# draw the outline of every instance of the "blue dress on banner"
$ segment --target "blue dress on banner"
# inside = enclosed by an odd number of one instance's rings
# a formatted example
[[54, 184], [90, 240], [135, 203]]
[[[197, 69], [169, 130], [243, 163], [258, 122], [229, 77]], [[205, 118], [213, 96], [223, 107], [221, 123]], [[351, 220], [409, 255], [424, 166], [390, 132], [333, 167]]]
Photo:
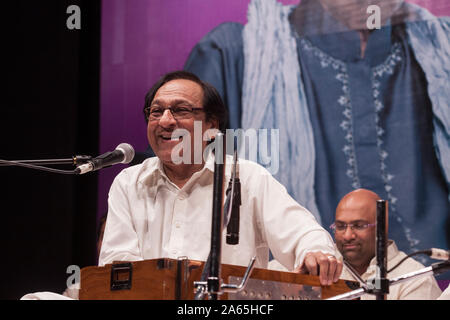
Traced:
[[[298, 201], [314, 213], [318, 212], [318, 219], [326, 229], [333, 221], [337, 204], [344, 195], [357, 188], [365, 188], [376, 192], [380, 197], [389, 201], [389, 237], [395, 240], [401, 250], [408, 252], [435, 247], [448, 249], [450, 207], [447, 170], [450, 119], [449, 100], [432, 98], [430, 78], [425, 73], [426, 66], [418, 62], [419, 52], [414, 51], [406, 23], [387, 23], [385, 27], [372, 31], [363, 57], [361, 53], [359, 33], [347, 29], [321, 8], [317, 1], [303, 0], [301, 5], [308, 6], [309, 13], [296, 18], [291, 30], [299, 71], [300, 99], [306, 107], [305, 111], [310, 117], [304, 121], [311, 127], [313, 148], [308, 153], [313, 153], [314, 173], [310, 181], [313, 191], [313, 196], [298, 195], [295, 181], [275, 175], [287, 188], [289, 193]], [[210, 32], [195, 46], [184, 68], [194, 73], [217, 88], [230, 109], [230, 128], [241, 128], [246, 106], [243, 102], [245, 75], [245, 44], [244, 27], [237, 23], [225, 23]], [[284, 125], [277, 108], [274, 103], [261, 121], [261, 128], [278, 128]], [[437, 122], [433, 106], [435, 101], [444, 101], [439, 110], [444, 110], [446, 123]], [[299, 161], [292, 161], [289, 168], [280, 167], [280, 171], [287, 170], [290, 176], [295, 175]], [[441, 148], [440, 153], [437, 147], [434, 127], [441, 124]], [[450, 76], [447, 72], [446, 89], [450, 93]], [[309, 204], [309, 199], [314, 199], [314, 204]], [[287, 157], [281, 151], [280, 157]], [[279, 144], [285, 143], [282, 137]], [[294, 18], [290, 13], [289, 20]]]

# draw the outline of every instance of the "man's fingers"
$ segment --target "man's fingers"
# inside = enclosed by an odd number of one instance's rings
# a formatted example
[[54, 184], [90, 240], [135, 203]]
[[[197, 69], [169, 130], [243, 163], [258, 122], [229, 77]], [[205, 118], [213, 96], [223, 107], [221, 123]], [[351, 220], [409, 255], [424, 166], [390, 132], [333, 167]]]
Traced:
[[319, 276], [319, 266], [314, 255], [307, 255], [305, 259], [304, 265], [307, 270], [309, 274], [317, 276], [318, 274]]
[[337, 262], [335, 257], [331, 256], [327, 256], [328, 262], [329, 262], [328, 277], [328, 285], [331, 285], [333, 282], [335, 278], [335, 274], [338, 266], [336, 262]]
[[326, 255], [322, 254], [318, 255], [317, 256], [318, 262], [320, 270], [319, 278], [322, 285], [329, 285], [331, 281], [330, 281], [329, 277], [330, 261]]
[[338, 261], [335, 257], [331, 255], [327, 255], [320, 252], [316, 252], [312, 253], [308, 253], [305, 258], [302, 270], [307, 272], [312, 275], [318, 275], [321, 285], [330, 285], [334, 282], [337, 282], [342, 271], [342, 262]]
[[340, 261], [336, 259], [337, 261], [336, 260], [337, 264], [337, 267], [335, 272], [333, 281], [336, 282], [338, 281], [343, 269], [343, 265], [342, 261]]

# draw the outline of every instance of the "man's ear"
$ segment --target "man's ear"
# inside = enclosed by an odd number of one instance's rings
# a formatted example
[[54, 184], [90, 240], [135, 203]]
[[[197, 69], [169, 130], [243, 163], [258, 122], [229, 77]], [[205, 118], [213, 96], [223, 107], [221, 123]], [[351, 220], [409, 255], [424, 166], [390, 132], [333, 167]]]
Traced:
[[209, 130], [214, 129], [220, 130], [219, 129], [219, 120], [215, 118], [212, 118], [206, 121], [206, 122], [209, 127], [208, 128]]
[[208, 141], [210, 142], [215, 140], [216, 134], [220, 132], [220, 130], [216, 128], [212, 127], [208, 129], [204, 132], [203, 139], [204, 141]]
[[215, 128], [215, 129], [219, 130], [219, 120], [214, 118], [215, 119], [212, 119], [209, 121], [211, 125], [211, 128]]

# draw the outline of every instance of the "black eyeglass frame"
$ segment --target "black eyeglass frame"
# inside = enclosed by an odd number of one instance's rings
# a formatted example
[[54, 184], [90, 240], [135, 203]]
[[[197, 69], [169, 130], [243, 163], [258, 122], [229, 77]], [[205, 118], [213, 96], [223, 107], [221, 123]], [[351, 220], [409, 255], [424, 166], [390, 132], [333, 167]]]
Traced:
[[[147, 121], [153, 121], [160, 120], [164, 114], [166, 110], [169, 110], [172, 116], [175, 120], [182, 120], [191, 118], [194, 114], [194, 111], [198, 111], [203, 110], [204, 112], [204, 108], [191, 106], [192, 105], [177, 105], [173, 106], [169, 106], [164, 108], [163, 107], [155, 106], [150, 106], [145, 108], [144, 110]], [[153, 117], [152, 119], [152, 109], [157, 109], [155, 108], [160, 108], [162, 112], [160, 116], [158, 117]], [[177, 113], [176, 109], [180, 108], [189, 109], [184, 111], [188, 114], [181, 116]]]

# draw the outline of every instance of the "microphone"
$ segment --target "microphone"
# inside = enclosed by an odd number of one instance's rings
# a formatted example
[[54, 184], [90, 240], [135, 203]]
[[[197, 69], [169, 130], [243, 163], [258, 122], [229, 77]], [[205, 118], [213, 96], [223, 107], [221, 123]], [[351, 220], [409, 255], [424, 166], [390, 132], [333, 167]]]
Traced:
[[240, 216], [241, 196], [241, 185], [239, 177], [239, 165], [237, 156], [237, 152], [235, 149], [234, 154], [234, 163], [233, 167], [234, 175], [230, 180], [227, 192], [232, 198], [231, 205], [231, 212], [227, 226], [226, 243], [230, 245], [237, 245], [239, 242]]
[[438, 260], [450, 260], [450, 251], [436, 248], [431, 248], [427, 253], [430, 257], [430, 258]]
[[90, 160], [86, 163], [79, 166], [75, 169], [75, 174], [84, 174], [91, 171], [96, 171], [101, 169], [107, 167], [120, 163], [127, 164], [131, 162], [135, 156], [135, 152], [133, 148], [130, 144], [122, 143], [117, 146], [115, 150], [111, 152], [107, 152], [95, 158]]

